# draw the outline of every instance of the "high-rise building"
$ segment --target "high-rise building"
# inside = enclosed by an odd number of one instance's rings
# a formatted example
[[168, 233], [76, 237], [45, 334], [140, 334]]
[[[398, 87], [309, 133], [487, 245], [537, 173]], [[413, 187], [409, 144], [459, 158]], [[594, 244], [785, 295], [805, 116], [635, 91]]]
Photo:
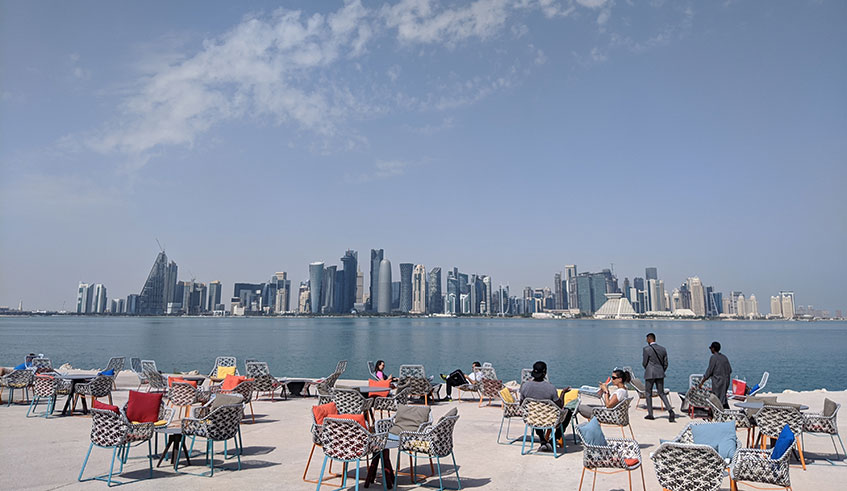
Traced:
[[758, 317], [759, 315], [758, 303], [755, 294], [751, 294], [748, 300], [748, 308], [747, 315], [753, 317]]
[[648, 310], [651, 311], [662, 311], [666, 310], [666, 307], [664, 299], [665, 293], [662, 280], [650, 279], [647, 282], [649, 301]]
[[177, 295], [178, 271], [177, 265], [174, 261], [170, 261], [167, 266], [166, 270], [165, 287], [165, 297], [164, 302], [166, 307], [170, 303], [179, 303], [181, 300], [181, 295]]
[[274, 313], [278, 314], [290, 311], [290, 280], [287, 279], [287, 272], [277, 272], [272, 279], [276, 286], [274, 304]]
[[781, 306], [782, 314], [783, 318], [788, 319], [793, 319], [795, 316], [795, 297], [793, 291], [780, 291], [779, 295], [781, 298]]
[[139, 294], [131, 294], [127, 296], [125, 312], [131, 315], [136, 315], [138, 312], [138, 302]]
[[100, 314], [105, 313], [107, 309], [107, 294], [106, 287], [102, 284], [94, 284], [94, 297], [92, 303], [93, 312]]
[[[460, 301], [461, 290], [459, 282], [458, 274], [459, 274], [457, 269], [455, 267], [447, 272], [446, 289], [446, 294], [448, 297], [452, 294], [455, 298], [456, 307], [459, 308], [458, 302]], [[462, 313], [459, 311], [455, 312], [449, 312], [452, 313]]]
[[322, 305], [322, 285], [324, 277], [324, 262], [314, 262], [309, 265], [309, 271], [310, 275], [309, 280], [309, 289], [310, 293], [309, 297], [310, 305], [310, 309], [312, 314], [320, 313]]
[[400, 281], [392, 281], [391, 286], [392, 299], [391, 302], [391, 312], [399, 311], [400, 305]]
[[652, 280], [650, 279], [657, 280], [658, 280], [657, 269], [656, 267], [649, 267], [645, 268], [645, 277], [647, 281]]
[[80, 282], [78, 288], [77, 307], [76, 312], [79, 314], [86, 314], [91, 312], [91, 307], [93, 298], [93, 286], [86, 283]]
[[[298, 293], [298, 312], [302, 314], [312, 312], [311, 307], [311, 291], [309, 281], [305, 281], [300, 283]], [[311, 276], [311, 269], [310, 274]]]
[[563, 308], [569, 308], [573, 309], [578, 308], [578, 286], [576, 281], [577, 273], [577, 269], [576, 265], [565, 265], [563, 282], [564, 281], [566, 285], [567, 305]]
[[631, 286], [630, 281], [628, 277], [625, 277], [623, 284], [623, 295], [627, 300], [631, 302], [630, 293]]
[[707, 315], [711, 317], [716, 317], [720, 315], [723, 311], [722, 293], [714, 291], [713, 287], [707, 287], [708, 311]]
[[428, 294], [426, 286], [426, 271], [424, 265], [420, 264], [414, 266], [412, 277], [412, 307], [411, 312], [417, 314], [424, 314], [427, 310], [427, 296]]
[[413, 291], [412, 278], [414, 265], [410, 263], [400, 263], [400, 280], [399, 303], [399, 310], [402, 312], [410, 312], [412, 308], [412, 297]]
[[368, 311], [376, 311], [378, 308], [378, 285], [380, 264], [384, 257], [384, 249], [371, 249], [370, 262], [370, 277], [369, 298], [367, 308]]
[[592, 304], [591, 275], [588, 273], [581, 273], [576, 278], [576, 292], [578, 293], [577, 304], [576, 304], [580, 312], [584, 314], [593, 314]]
[[[176, 277], [170, 274], [171, 269], [168, 263], [168, 259], [164, 251], [161, 251], [157, 257], [138, 297], [137, 306], [137, 312], [141, 315], [163, 315], [166, 310], [168, 302], [173, 301], [166, 294], [172, 293], [175, 288]], [[173, 285], [168, 289], [166, 289], [166, 284]], [[174, 269], [176, 265], [172, 262]]]
[[748, 316], [747, 307], [747, 303], [744, 295], [740, 293], [735, 299], [736, 301], [736, 314], [740, 317], [744, 318]]
[[358, 253], [353, 250], [347, 250], [341, 260], [343, 268], [344, 281], [341, 290], [341, 302], [339, 306], [339, 311], [346, 314], [350, 313], [357, 300], [358, 272]]
[[441, 267], [435, 267], [430, 270], [428, 285], [428, 300], [427, 305], [429, 313], [444, 313], [444, 306], [442, 297], [441, 278]]
[[362, 271], [358, 269], [356, 276], [356, 290], [355, 303], [362, 304], [364, 301], [364, 275]]
[[392, 295], [392, 286], [391, 264], [388, 259], [382, 259], [379, 264], [378, 268], [379, 274], [377, 286], [377, 312], [385, 314], [391, 313]]
[[223, 305], [221, 302], [222, 290], [222, 286], [220, 281], [216, 280], [210, 282], [208, 288], [208, 301], [207, 310], [210, 311], [223, 310]]
[[321, 286], [321, 308], [320, 312], [325, 314], [336, 313], [337, 309], [336, 300], [336, 278], [337, 266], [333, 265], [324, 268], [323, 280]]
[[706, 317], [706, 303], [705, 292], [701, 280], [697, 277], [688, 277], [688, 290], [690, 293], [690, 308], [697, 317]]
[[561, 273], [554, 273], [554, 289], [555, 309], [560, 310], [564, 308], [565, 299], [564, 298], [562, 277]]
[[483, 295], [482, 293], [482, 301], [484, 305], [481, 304], [480, 309], [481, 314], [487, 315], [491, 315], [493, 312], [493, 299], [492, 282], [491, 277], [487, 275], [482, 278]]

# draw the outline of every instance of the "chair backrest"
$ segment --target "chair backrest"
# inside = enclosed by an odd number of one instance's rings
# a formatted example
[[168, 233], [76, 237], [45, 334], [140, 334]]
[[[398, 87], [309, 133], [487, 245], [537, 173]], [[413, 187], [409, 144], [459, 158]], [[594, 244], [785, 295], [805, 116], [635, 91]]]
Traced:
[[487, 379], [491, 379], [496, 380], [497, 376], [494, 368], [489, 366], [490, 367], [478, 367], [473, 370], [477, 372], [480, 378], [477, 380]]
[[376, 376], [375, 369], [375, 362], [371, 361], [367, 361], [368, 371], [370, 377], [375, 380], [381, 380]]
[[408, 394], [411, 396], [420, 396], [427, 395], [434, 389], [428, 379], [420, 377], [414, 377], [401, 378], [397, 386], [405, 385], [408, 389]]
[[329, 416], [324, 419], [320, 434], [322, 448], [326, 455], [332, 458], [349, 461], [359, 459], [366, 456], [371, 450], [372, 435], [357, 422], [349, 419], [334, 419]]
[[[689, 379], [689, 388], [692, 388], [699, 384], [703, 377], [703, 374], [690, 374]], [[711, 382], [712, 382], [711, 378], [704, 383], [703, 388], [711, 389], [712, 385]]]
[[167, 382], [158, 370], [154, 360], [142, 360], [141, 363], [143, 376], [146, 378], [151, 388], [156, 389], [167, 389]]
[[132, 371], [138, 374], [142, 374], [143, 372], [141, 364], [141, 359], [137, 357], [131, 357], [130, 360], [130, 367]]
[[218, 367], [235, 367], [235, 374], [238, 375], [237, 361], [236, 357], [232, 356], [218, 356], [215, 361], [215, 363], [209, 375], [211, 377], [216, 377]]
[[427, 430], [432, 436], [430, 449], [430, 453], [438, 457], [444, 457], [450, 454], [453, 449], [453, 433], [455, 425], [459, 418], [458, 414], [450, 416], [442, 416], [434, 426]]
[[769, 377], [769, 372], [765, 371], [762, 376], [761, 380], [756, 389], [757, 390], [751, 391], [748, 395], [747, 393], [748, 396], [757, 394], [759, 392], [765, 387], [768, 381]]
[[[531, 368], [525, 368], [521, 370], [521, 385], [525, 382], [533, 379], [531, 374], [532, 370]], [[546, 374], [545, 373], [544, 381], [549, 381], [548, 375]]]
[[705, 388], [698, 388], [695, 386], [688, 389], [685, 399], [689, 406], [700, 408], [708, 408], [710, 407], [708, 403], [710, 391]]
[[708, 491], [719, 490], [723, 481], [723, 476], [726, 465], [724, 460], [715, 449], [708, 445], [701, 445], [686, 443], [664, 442], [650, 456], [653, 461], [660, 486], [667, 489], [686, 489]]
[[216, 440], [227, 440], [233, 438], [237, 435], [239, 429], [239, 425], [243, 416], [243, 403], [238, 403], [218, 407], [206, 416], [208, 423], [209, 438]]
[[756, 424], [761, 434], [774, 438], [778, 437], [786, 423], [795, 435], [801, 435], [803, 428], [803, 417], [798, 408], [790, 406], [778, 406], [764, 405], [762, 409], [755, 415]]
[[488, 362], [484, 362], [482, 365], [483, 368], [491, 368], [493, 367], [492, 363]]
[[48, 358], [33, 358], [31, 367], [36, 369], [43, 368], [52, 369], [52, 361]]
[[90, 390], [90, 394], [96, 398], [108, 396], [111, 392], [112, 388], [112, 378], [105, 375], [98, 375], [88, 383]]
[[364, 412], [367, 399], [358, 390], [350, 389], [341, 389], [331, 388], [331, 400], [336, 404], [339, 414], [361, 414]]
[[426, 375], [424, 365], [400, 365], [398, 378], [411, 377], [418, 377], [426, 379]]
[[129, 426], [128, 422], [123, 415], [110, 410], [91, 409], [92, 423], [90, 437], [91, 442], [98, 446], [110, 447], [122, 445], [126, 443]]
[[260, 376], [266, 375], [270, 375], [269, 367], [267, 362], [252, 361], [248, 361], [246, 364], [246, 374], [248, 378], [254, 378]]
[[125, 364], [125, 357], [121, 356], [122, 357], [111, 357], [104, 371], [109, 370], [114, 370], [115, 375], [117, 376], [118, 372], [122, 371]]
[[20, 388], [28, 386], [32, 383], [34, 375], [34, 371], [27, 369], [19, 369], [12, 372], [4, 377], [5, 382], [9, 387]]
[[168, 398], [171, 403], [177, 406], [185, 406], [197, 402], [198, 389], [191, 384], [184, 382], [173, 382], [168, 389]]
[[34, 392], [36, 396], [43, 397], [50, 397], [56, 394], [57, 388], [56, 380], [53, 376], [43, 375], [34, 375]]
[[345, 371], [347, 366], [348, 362], [347, 360], [340, 360], [337, 364], [335, 371], [341, 374]]
[[529, 398], [525, 398], [522, 403], [525, 424], [535, 427], [544, 427], [548, 428], [553, 427], [560, 423], [562, 416], [562, 410], [552, 400], [542, 400]]

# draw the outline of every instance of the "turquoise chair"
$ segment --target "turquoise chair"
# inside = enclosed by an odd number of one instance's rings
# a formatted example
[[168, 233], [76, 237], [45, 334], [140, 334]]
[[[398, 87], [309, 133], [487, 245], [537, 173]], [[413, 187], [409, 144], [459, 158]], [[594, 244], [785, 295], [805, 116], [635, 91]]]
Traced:
[[[146, 441], [148, 447], [149, 477], [152, 478], [153, 466], [152, 460], [153, 456], [151, 444], [154, 428], [154, 423], [130, 423], [124, 415], [110, 410], [92, 409], [92, 428], [90, 436], [91, 442], [78, 478], [80, 482], [94, 480], [105, 481], [111, 487], [113, 483], [114, 467], [116, 458], [120, 461], [119, 476], [123, 471], [124, 465], [128, 458], [131, 443]], [[92, 450], [94, 446], [113, 450], [109, 473], [86, 479], [83, 479], [83, 474]], [[124, 483], [115, 481], [115, 485]]]

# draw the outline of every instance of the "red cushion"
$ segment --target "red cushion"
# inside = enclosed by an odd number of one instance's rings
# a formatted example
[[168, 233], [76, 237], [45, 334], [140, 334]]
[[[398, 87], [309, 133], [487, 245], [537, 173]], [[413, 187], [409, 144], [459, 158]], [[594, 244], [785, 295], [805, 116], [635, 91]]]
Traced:
[[93, 409], [106, 410], [111, 411], [119, 415], [119, 410], [118, 406], [106, 404], [99, 401], [95, 399], [93, 402], [92, 407]]
[[145, 422], [154, 422], [158, 420], [160, 406], [163, 394], [161, 393], [143, 393], [135, 391], [129, 391], [129, 397], [126, 410], [126, 416], [130, 421]]
[[[383, 387], [390, 388], [391, 380], [381, 380], [379, 381], [370, 379], [369, 382], [369, 386], [374, 387]], [[389, 395], [389, 390], [384, 392], [370, 392], [370, 397], [385, 397]]]
[[312, 409], [316, 424], [321, 425], [323, 424], [323, 421], [326, 416], [330, 416], [337, 415], [338, 411], [335, 402], [331, 402], [326, 404], [314, 406], [313, 405]]
[[624, 459], [624, 463], [629, 467], [631, 467], [639, 463], [639, 461], [638, 459], [628, 458], [629, 459]]
[[227, 375], [224, 380], [221, 387], [222, 390], [231, 390], [235, 388], [239, 384], [243, 381], [247, 380], [246, 376]]
[[368, 429], [364, 414], [338, 414], [329, 416], [334, 419], [348, 419], [356, 421], [364, 428], [367, 430]]

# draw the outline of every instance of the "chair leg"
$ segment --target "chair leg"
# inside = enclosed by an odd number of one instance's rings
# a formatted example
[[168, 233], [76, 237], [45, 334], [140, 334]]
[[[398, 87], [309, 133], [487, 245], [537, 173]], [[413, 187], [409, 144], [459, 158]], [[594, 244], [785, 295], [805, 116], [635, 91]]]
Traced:
[[30, 416], [30, 413], [37, 404], [38, 396], [34, 396], [30, 404], [26, 414], [26, 418]]
[[581, 474], [580, 482], [579, 486], [578, 491], [581, 491], [581, 487], [583, 482], [584, 477], [584, 473], [586, 468], [583, 466]]
[[[798, 446], [798, 448], [801, 462], [803, 470], [805, 471], [806, 469], [805, 461], [804, 456], [803, 450], [803, 446], [802, 444]], [[801, 440], [802, 438], [803, 433], [801, 431]]]
[[635, 440], [634, 434], [632, 429], [631, 424], [628, 424], [632, 439]]
[[631, 475], [631, 471], [627, 471], [628, 479], [629, 491], [632, 491], [632, 484]]
[[[325, 456], [319, 477], [317, 481], [317, 486], [316, 490], [319, 490], [322, 482], [323, 481], [323, 477], [326, 466], [326, 462], [329, 456]], [[304, 474], [304, 481], [305, 479], [305, 472]], [[314, 443], [313, 445], [313, 451], [314, 449]], [[307, 470], [308, 468], [308, 463], [307, 465]], [[311, 460], [311, 456], [310, 454], [310, 458]]]
[[643, 467], [644, 467], [642, 462], [642, 465], [639, 466], [639, 468], [641, 472], [641, 477], [642, 481], [643, 491], [646, 491], [646, 484], [644, 476]]
[[153, 456], [151, 444], [151, 440], [149, 438], [147, 441], [148, 446], [148, 450], [149, 472], [149, 478], [153, 478]]
[[255, 423], [255, 417], [252, 404], [252, 401], [250, 401], [249, 406], [250, 404], [251, 413], [252, 423]]
[[438, 471], [439, 485], [439, 491], [443, 491], [444, 490], [444, 486], [443, 484], [441, 468], [440, 463], [440, 458], [436, 456], [437, 467]]
[[597, 473], [596, 468], [593, 472], [592, 491], [594, 491], [596, 486], [596, 481]]
[[78, 477], [78, 481], [82, 481], [82, 477], [84, 470], [86, 466], [92, 449], [94, 444], [93, 445], [93, 441], [90, 445], [85, 457], [81, 470]]
[[110, 469], [107, 484], [110, 488], [112, 484], [112, 479], [114, 463], [116, 456], [118, 448], [116, 445], [113, 450], [113, 454], [110, 466]]

